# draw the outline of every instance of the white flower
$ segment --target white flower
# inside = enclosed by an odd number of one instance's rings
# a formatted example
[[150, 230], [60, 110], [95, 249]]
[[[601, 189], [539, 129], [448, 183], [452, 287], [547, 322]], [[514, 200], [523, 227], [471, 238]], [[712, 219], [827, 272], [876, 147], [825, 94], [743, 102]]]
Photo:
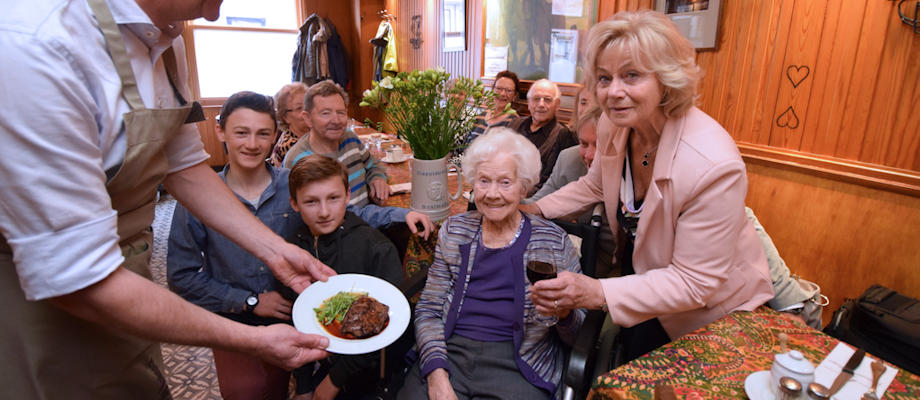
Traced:
[[438, 66], [436, 69], [437, 72], [442, 73], [446, 72], [446, 69], [442, 66]]
[[371, 95], [371, 91], [372, 90], [368, 89], [363, 92], [362, 97], [367, 97]]
[[379, 86], [380, 86], [387, 89], [393, 89], [393, 85], [391, 79], [392, 78], [388, 76], [384, 78], [379, 82]]

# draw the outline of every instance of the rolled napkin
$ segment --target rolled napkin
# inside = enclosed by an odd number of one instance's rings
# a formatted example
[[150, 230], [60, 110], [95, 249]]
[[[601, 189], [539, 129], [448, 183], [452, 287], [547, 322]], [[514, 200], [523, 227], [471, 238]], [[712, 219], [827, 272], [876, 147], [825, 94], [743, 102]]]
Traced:
[[393, 184], [388, 186], [390, 186], [391, 194], [393, 195], [403, 193], [411, 192], [411, 182], [405, 182], [407, 183]]
[[[830, 387], [849, 359], [856, 351], [841, 341], [815, 369], [815, 382], [822, 384], [826, 387]], [[875, 359], [867, 355], [855, 370], [852, 378], [835, 394], [830, 398], [835, 399], [860, 399], [872, 386], [872, 375], [871, 364]], [[879, 379], [876, 394], [880, 400], [890, 384], [898, 373], [898, 369], [885, 364], [886, 370]]]

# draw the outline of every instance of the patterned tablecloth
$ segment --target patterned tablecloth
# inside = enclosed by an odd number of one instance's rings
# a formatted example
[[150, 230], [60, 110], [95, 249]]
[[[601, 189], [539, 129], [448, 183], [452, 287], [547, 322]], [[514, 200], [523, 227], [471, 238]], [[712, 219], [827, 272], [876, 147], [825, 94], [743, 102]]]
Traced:
[[[744, 381], [751, 373], [770, 369], [774, 355], [781, 350], [777, 335], [782, 331], [789, 336], [788, 348], [801, 351], [812, 364], [818, 365], [839, 341], [823, 333], [808, 327], [798, 320], [765, 307], [761, 307], [753, 312], [735, 312], [631, 362], [598, 377], [588, 395], [588, 399], [654, 399], [653, 389], [660, 384], [671, 385], [679, 398], [702, 399], [745, 398]], [[920, 377], [901, 370], [886, 391], [884, 399], [920, 399]]]
[[[413, 275], [424, 267], [429, 265], [433, 262], [439, 224], [436, 224], [436, 231], [431, 234], [427, 241], [414, 236], [409, 240], [404, 261], [405, 274], [407, 278]], [[411, 159], [400, 163], [380, 163], [385, 168], [389, 185], [411, 182]], [[385, 150], [395, 145], [402, 146], [404, 154], [412, 154], [409, 146], [403, 141], [388, 135], [383, 135], [379, 148], [376, 144], [376, 140], [367, 140], [367, 137], [362, 137], [374, 157], [380, 160], [385, 156]], [[410, 208], [410, 193], [401, 193], [390, 197], [383, 205], [406, 208]], [[466, 211], [469, 203], [465, 197], [461, 196], [457, 200], [451, 201], [450, 214], [455, 215]], [[449, 193], [456, 193], [458, 181], [456, 174], [451, 173], [448, 177], [448, 183]], [[470, 189], [470, 185], [465, 185], [466, 191]]]

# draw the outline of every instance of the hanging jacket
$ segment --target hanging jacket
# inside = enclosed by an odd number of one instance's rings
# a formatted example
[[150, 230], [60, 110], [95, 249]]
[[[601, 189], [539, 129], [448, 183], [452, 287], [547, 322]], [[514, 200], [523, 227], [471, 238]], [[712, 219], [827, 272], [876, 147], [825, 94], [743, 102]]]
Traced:
[[349, 82], [346, 53], [345, 48], [339, 35], [333, 24], [329, 23], [328, 26], [331, 32], [330, 38], [327, 42], [328, 68], [330, 74], [330, 78], [344, 89], [346, 89]]
[[369, 41], [374, 47], [373, 59], [374, 71], [374, 81], [379, 81], [383, 78], [384, 60], [386, 56], [389, 39], [389, 32], [391, 27], [388, 21], [382, 21], [378, 27], [377, 33], [374, 38]]
[[327, 22], [317, 14], [313, 14], [301, 25], [298, 41], [298, 47], [292, 62], [293, 73], [292, 82], [302, 82], [311, 85], [330, 76], [328, 64], [327, 43], [331, 35], [331, 30]]

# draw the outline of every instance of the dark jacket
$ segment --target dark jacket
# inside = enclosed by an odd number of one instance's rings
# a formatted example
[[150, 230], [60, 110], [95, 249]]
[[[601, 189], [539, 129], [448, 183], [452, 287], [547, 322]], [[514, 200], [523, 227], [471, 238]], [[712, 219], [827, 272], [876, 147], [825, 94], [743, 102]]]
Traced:
[[578, 144], [576, 138], [566, 125], [559, 121], [555, 118], [535, 132], [530, 131], [531, 124], [533, 120], [531, 116], [523, 116], [511, 121], [508, 127], [522, 134], [530, 140], [539, 150], [542, 164], [539, 181], [528, 195], [529, 196], [538, 191], [547, 180], [551, 174], [559, 154], [564, 149], [572, 146]]
[[[344, 222], [335, 232], [315, 238], [305, 226], [297, 236], [293, 243], [306, 250], [318, 259], [335, 270], [338, 274], [357, 273], [375, 276], [398, 286], [403, 278], [403, 270], [395, 246], [383, 234], [366, 224], [362, 219], [351, 212], [346, 212]], [[330, 364], [328, 374], [335, 385], [341, 388], [347, 384], [351, 378], [356, 378], [355, 383], [366, 382], [367, 377], [359, 372], [375, 369], [379, 360], [378, 352], [360, 355], [333, 355], [328, 358]]]

